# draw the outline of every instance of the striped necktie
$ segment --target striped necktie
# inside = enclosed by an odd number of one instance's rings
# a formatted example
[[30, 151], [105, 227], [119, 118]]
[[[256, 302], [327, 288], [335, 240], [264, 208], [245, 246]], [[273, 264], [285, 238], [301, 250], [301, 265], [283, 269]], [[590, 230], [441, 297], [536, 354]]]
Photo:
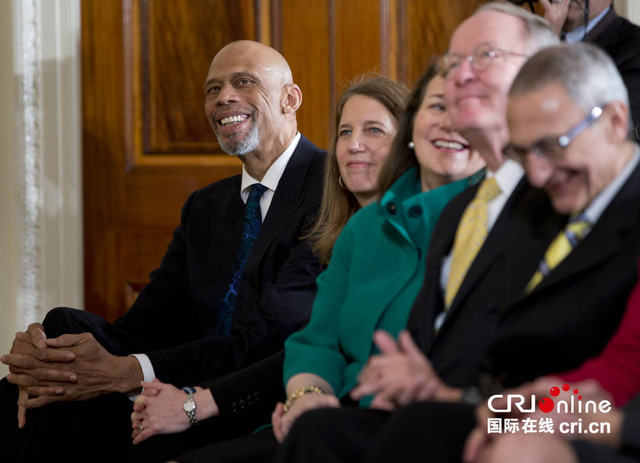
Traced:
[[550, 245], [544, 255], [539, 265], [537, 270], [527, 285], [526, 292], [528, 293], [534, 289], [559, 263], [563, 261], [566, 257], [579, 243], [589, 231], [592, 225], [585, 217], [583, 213], [570, 219], [564, 230], [560, 232]]
[[499, 195], [501, 191], [495, 177], [487, 177], [481, 184], [475, 197], [467, 207], [464, 212], [457, 230], [454, 242], [450, 272], [445, 291], [445, 311], [449, 308], [470, 266], [488, 235], [488, 204]]
[[268, 187], [256, 182], [252, 187], [246, 205], [242, 236], [240, 246], [238, 250], [236, 269], [234, 273], [228, 289], [218, 309], [218, 315], [216, 327], [216, 334], [220, 336], [228, 336], [230, 332], [233, 310], [234, 312], [237, 294], [237, 290], [242, 275], [243, 269], [262, 224], [262, 218], [260, 206], [260, 199]]

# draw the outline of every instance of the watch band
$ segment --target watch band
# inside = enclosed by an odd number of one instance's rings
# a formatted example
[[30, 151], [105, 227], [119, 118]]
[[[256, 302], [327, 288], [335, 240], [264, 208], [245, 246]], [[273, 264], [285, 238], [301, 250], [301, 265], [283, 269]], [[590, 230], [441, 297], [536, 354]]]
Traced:
[[196, 404], [194, 398], [194, 393], [196, 392], [195, 388], [186, 386], [181, 389], [188, 395], [183, 406], [183, 409], [189, 420], [190, 424], [192, 426], [197, 424], [196, 415]]

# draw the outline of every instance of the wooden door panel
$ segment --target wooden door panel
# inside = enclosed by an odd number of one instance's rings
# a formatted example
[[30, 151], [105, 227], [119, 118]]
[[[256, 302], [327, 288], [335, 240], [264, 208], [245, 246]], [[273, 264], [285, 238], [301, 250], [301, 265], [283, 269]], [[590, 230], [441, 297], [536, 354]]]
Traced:
[[349, 81], [355, 76], [369, 72], [383, 73], [381, 58], [381, 25], [382, 27], [379, 8], [372, 8], [372, 2], [365, 0], [354, 0], [349, 2], [342, 1], [336, 2], [334, 18], [335, 30], [335, 67], [336, 97], [348, 87]]
[[[202, 0], [186, 2], [144, 0], [131, 6], [140, 10], [139, 21], [132, 21], [132, 27], [135, 35], [140, 34], [139, 38], [132, 37], [133, 42], [142, 45], [134, 48], [133, 63], [141, 63], [139, 79], [142, 83], [143, 112], [142, 122], [143, 150], [144, 154], [175, 153], [221, 153], [206, 119], [203, 115], [203, 86], [211, 59], [215, 52], [231, 38], [256, 38], [256, 28], [259, 23], [254, 0], [234, 0], [222, 2], [215, 0]], [[140, 96], [134, 93], [134, 98]]]
[[335, 99], [356, 75], [374, 71], [412, 84], [422, 72], [431, 55], [445, 51], [449, 35], [457, 23], [470, 13], [483, 0], [196, 0], [81, 0], [82, 28], [82, 77], [85, 280], [86, 308], [112, 321], [124, 312], [147, 281], [149, 272], [157, 267], [180, 217], [180, 208], [191, 192], [211, 182], [240, 172], [240, 161], [222, 153], [204, 115], [203, 85], [211, 59], [219, 48], [231, 41], [241, 39], [259, 40], [281, 51], [290, 63], [296, 82], [303, 90], [303, 103], [298, 115], [299, 130], [319, 146], [327, 148]]
[[297, 116], [300, 131], [317, 145], [326, 148], [328, 144], [330, 126], [328, 121], [334, 98], [332, 82], [332, 54], [330, 6], [332, 2], [328, 0], [308, 0], [304, 2], [297, 0], [275, 0], [271, 23], [272, 31], [272, 45], [286, 57], [291, 67], [295, 82], [299, 85], [303, 94], [303, 100]]

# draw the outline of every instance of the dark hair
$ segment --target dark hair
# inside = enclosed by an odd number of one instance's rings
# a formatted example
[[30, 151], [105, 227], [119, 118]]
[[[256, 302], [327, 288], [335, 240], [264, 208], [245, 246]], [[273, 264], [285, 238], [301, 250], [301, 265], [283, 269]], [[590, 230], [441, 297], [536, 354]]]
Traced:
[[421, 77], [415, 85], [413, 90], [409, 96], [405, 110], [400, 120], [399, 126], [391, 148], [391, 152], [383, 166], [379, 175], [378, 182], [378, 187], [380, 196], [392, 186], [399, 177], [411, 168], [418, 165], [418, 161], [413, 149], [409, 148], [409, 142], [412, 140], [415, 116], [421, 106], [428, 86], [432, 79], [438, 75], [439, 67], [439, 57], [434, 57], [430, 62], [425, 73]]
[[341, 187], [339, 183], [340, 175], [337, 160], [336, 151], [338, 135], [337, 131], [345, 104], [352, 96], [361, 95], [371, 98], [382, 104], [396, 121], [400, 119], [409, 90], [405, 85], [381, 76], [370, 77], [360, 76], [352, 82], [351, 86], [343, 93], [337, 103], [330, 147], [326, 159], [322, 201], [318, 219], [308, 236], [311, 242], [313, 251], [322, 264], [326, 265], [330, 259], [333, 247], [338, 236], [349, 219], [360, 207], [354, 195], [348, 190]]

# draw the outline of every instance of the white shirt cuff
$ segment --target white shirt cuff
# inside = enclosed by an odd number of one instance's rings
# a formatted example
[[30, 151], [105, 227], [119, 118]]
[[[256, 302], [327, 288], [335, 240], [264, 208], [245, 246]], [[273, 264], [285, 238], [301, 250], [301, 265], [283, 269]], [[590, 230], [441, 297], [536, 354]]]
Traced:
[[[145, 382], [151, 382], [155, 377], [155, 373], [152, 365], [150, 360], [146, 354], [132, 354], [129, 356], [135, 357], [138, 361], [142, 370], [143, 374], [143, 378]], [[129, 398], [134, 401], [138, 394], [129, 394]]]

